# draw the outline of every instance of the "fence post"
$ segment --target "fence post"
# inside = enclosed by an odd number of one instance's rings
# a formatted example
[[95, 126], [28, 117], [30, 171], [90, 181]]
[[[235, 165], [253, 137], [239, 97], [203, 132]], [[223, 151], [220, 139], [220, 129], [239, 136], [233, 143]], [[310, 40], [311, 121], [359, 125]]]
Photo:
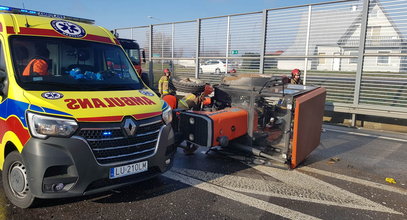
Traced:
[[263, 13], [262, 20], [262, 37], [260, 55], [260, 61], [259, 72], [260, 74], [264, 74], [264, 59], [266, 46], [267, 30], [267, 16], [268, 12], [267, 9], [264, 9], [262, 15]]
[[226, 44], [226, 74], [228, 73], [229, 59], [228, 60], [229, 56], [229, 52], [230, 48], [229, 50], [230, 44], [230, 16], [228, 16], [227, 19], [227, 27]]
[[201, 32], [200, 34], [201, 28], [201, 19], [197, 19], [197, 30], [196, 49], [195, 66], [195, 78], [199, 78], [199, 63], [200, 47], [200, 40]]
[[172, 34], [171, 39], [172, 37], [171, 42], [171, 67], [170, 65], [171, 69], [171, 72], [174, 72], [174, 43], [175, 29], [175, 25], [176, 24], [172, 23]]
[[[154, 75], [153, 68], [153, 62], [152, 58], [153, 52], [153, 25], [149, 25], [149, 75]], [[154, 84], [153, 82], [150, 84]], [[152, 86], [154, 85], [150, 85], [148, 86]]]
[[309, 5], [308, 8], [308, 17], [306, 39], [305, 54], [304, 73], [304, 77], [303, 84], [306, 85], [307, 75], [308, 62], [309, 48], [309, 43], [310, 35], [311, 23], [312, 9], [312, 5]]
[[[363, 7], [361, 24], [360, 37], [358, 52], [358, 60], [356, 74], [355, 79], [354, 98], [353, 103], [354, 107], [358, 105], [359, 103], [360, 93], [360, 89], [362, 77], [364, 60], [365, 46], [365, 42], [366, 38], [368, 21], [369, 5], [370, 0], [363, 0]], [[356, 126], [356, 115], [354, 112], [352, 115], [352, 126]]]

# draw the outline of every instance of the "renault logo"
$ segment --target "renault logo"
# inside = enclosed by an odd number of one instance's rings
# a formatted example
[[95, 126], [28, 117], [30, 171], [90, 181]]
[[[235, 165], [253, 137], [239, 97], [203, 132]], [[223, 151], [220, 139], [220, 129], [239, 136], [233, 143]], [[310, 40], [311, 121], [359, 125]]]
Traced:
[[136, 123], [132, 119], [128, 118], [126, 119], [125, 119], [123, 127], [125, 131], [128, 136], [132, 136], [136, 133], [137, 127]]

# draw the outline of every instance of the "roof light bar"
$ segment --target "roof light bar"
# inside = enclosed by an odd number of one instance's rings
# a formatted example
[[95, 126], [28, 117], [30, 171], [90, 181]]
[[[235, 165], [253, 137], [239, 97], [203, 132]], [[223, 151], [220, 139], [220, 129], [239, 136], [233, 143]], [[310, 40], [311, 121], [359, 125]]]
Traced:
[[94, 20], [82, 18], [75, 17], [63, 15], [55, 14], [51, 13], [25, 9], [9, 7], [7, 6], [1, 6], [0, 4], [0, 12], [5, 12], [17, 14], [22, 14], [39, 16], [43, 17], [47, 17], [56, 18], [74, 21], [87, 23], [94, 24], [95, 22]]

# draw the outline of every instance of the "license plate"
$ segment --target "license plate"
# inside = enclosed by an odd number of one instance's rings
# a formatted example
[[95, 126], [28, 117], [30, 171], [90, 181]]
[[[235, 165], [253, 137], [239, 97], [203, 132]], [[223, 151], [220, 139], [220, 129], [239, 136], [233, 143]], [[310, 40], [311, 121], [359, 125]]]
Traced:
[[109, 178], [112, 179], [122, 177], [139, 173], [144, 172], [148, 170], [148, 161], [144, 161], [136, 163], [135, 163], [118, 167], [110, 168], [110, 173]]

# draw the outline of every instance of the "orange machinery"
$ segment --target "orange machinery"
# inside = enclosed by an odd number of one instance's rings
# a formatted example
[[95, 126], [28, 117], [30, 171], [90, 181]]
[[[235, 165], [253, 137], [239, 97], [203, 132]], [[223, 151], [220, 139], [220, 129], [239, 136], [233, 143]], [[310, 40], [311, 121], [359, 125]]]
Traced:
[[222, 146], [221, 150], [237, 149], [256, 158], [261, 157], [270, 161], [281, 162], [292, 168], [297, 167], [315, 148], [319, 146], [325, 102], [326, 90], [320, 87], [285, 84], [280, 78], [272, 78], [268, 81], [262, 78], [249, 85], [220, 85], [215, 87], [215, 94], [213, 98], [213, 105], [210, 111], [189, 111], [181, 112], [179, 119], [179, 128], [185, 140], [195, 145], [209, 147]]
[[183, 112], [180, 118], [180, 122], [182, 125], [180, 128], [186, 139], [189, 141], [199, 145], [209, 147], [223, 145], [227, 145], [228, 140], [232, 140], [247, 134], [248, 125], [248, 111], [240, 108], [224, 108], [226, 109], [211, 112], [209, 111], [197, 111]]

